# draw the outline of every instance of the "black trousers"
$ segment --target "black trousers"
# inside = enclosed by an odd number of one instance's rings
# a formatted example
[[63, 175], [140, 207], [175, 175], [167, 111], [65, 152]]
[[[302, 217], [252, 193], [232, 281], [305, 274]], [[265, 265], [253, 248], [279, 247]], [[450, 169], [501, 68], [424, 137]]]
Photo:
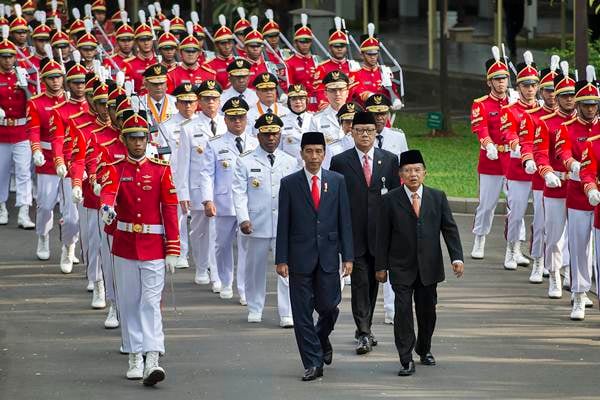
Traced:
[[[436, 322], [437, 284], [426, 286], [422, 284], [419, 275], [412, 285], [391, 284], [395, 295], [395, 307], [394, 330], [395, 342], [399, 355], [401, 363], [405, 364], [412, 360], [412, 353], [413, 348], [417, 354], [424, 355], [431, 351], [431, 340], [435, 327]], [[418, 328], [418, 336], [415, 338], [413, 315], [413, 295], [414, 297], [415, 309]]]
[[507, 46], [510, 52], [510, 54], [513, 58], [516, 56], [517, 48], [516, 39], [524, 24], [525, 0], [504, 0], [504, 6], [506, 30], [506, 34]]
[[374, 257], [368, 253], [355, 259], [351, 276], [351, 303], [353, 316], [356, 326], [358, 335], [369, 335], [371, 331], [372, 320], [377, 298], [379, 284], [375, 278]]
[[[341, 287], [339, 270], [330, 273], [323, 271], [318, 264], [312, 274], [289, 274], [290, 297], [294, 324], [294, 332], [304, 368], [317, 367], [323, 367], [323, 349], [329, 343], [328, 338], [335, 325], [339, 312], [338, 304], [341, 300]], [[315, 310], [318, 314], [318, 322], [314, 325], [313, 314]]]

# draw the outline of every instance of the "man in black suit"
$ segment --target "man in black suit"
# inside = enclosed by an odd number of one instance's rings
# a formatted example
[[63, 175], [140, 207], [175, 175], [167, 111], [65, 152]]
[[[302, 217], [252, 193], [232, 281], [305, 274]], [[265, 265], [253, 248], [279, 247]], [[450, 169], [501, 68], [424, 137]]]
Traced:
[[[395, 298], [394, 336], [401, 363], [400, 376], [412, 375], [415, 371], [412, 355], [413, 348], [419, 356], [423, 365], [435, 365], [435, 359], [431, 352], [431, 340], [436, 323], [437, 283], [442, 282], [445, 278], [440, 240], [440, 232], [447, 246], [455, 276], [462, 277], [464, 269], [462, 247], [457, 226], [453, 218], [445, 193], [422, 185], [427, 172], [421, 153], [417, 150], [410, 150], [400, 154], [400, 174], [403, 184], [382, 197], [382, 204], [377, 223], [376, 277], [379, 282], [386, 282], [388, 270]], [[418, 326], [418, 335], [415, 339], [412, 307], [413, 294]]]
[[356, 326], [356, 337], [358, 341], [356, 349], [357, 354], [366, 354], [378, 343], [371, 331], [373, 314], [376, 303], [379, 284], [375, 276], [376, 225], [377, 213], [380, 207], [382, 194], [399, 186], [398, 169], [398, 158], [395, 154], [375, 147], [376, 129], [374, 114], [367, 112], [356, 112], [353, 119], [352, 131], [355, 147], [334, 156], [331, 161], [330, 170], [338, 172], [344, 176], [350, 202], [354, 250], [354, 261], [352, 273], [351, 298], [352, 311]]
[[[343, 176], [321, 168], [325, 153], [325, 138], [321, 132], [308, 132], [303, 134], [301, 141], [301, 155], [305, 163], [305, 168], [282, 179], [279, 192], [279, 209], [275, 258], [277, 273], [283, 277], [289, 276], [290, 298], [296, 339], [305, 370], [302, 381], [311, 381], [323, 375], [323, 364], [331, 365], [333, 352], [329, 337], [339, 314], [338, 304], [341, 300], [339, 257], [341, 253], [344, 276], [351, 274], [353, 265], [352, 226], [349, 201]], [[316, 327], [313, 320], [313, 313], [315, 309], [319, 315]]]

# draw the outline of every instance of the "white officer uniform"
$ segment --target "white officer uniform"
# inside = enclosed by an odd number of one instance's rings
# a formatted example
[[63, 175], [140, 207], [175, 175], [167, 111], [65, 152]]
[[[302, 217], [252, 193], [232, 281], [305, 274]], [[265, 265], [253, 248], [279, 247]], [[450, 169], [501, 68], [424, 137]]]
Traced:
[[147, 94], [140, 98], [141, 108], [146, 110], [151, 129], [146, 155], [149, 157], [157, 157], [158, 151], [159, 143], [165, 142], [165, 138], [160, 137], [165, 135], [159, 129], [154, 130], [153, 127], [158, 128], [158, 125], [165, 122], [178, 113], [176, 106], [176, 97], [167, 94], [159, 101], [154, 100]]
[[327, 145], [328, 144], [338, 139], [342, 138], [343, 134], [337, 117], [337, 111], [332, 108], [330, 104], [325, 109], [317, 113], [313, 116], [309, 130], [321, 132], [324, 134]]
[[[212, 201], [216, 208], [215, 226], [216, 230], [216, 252], [217, 267], [222, 285], [221, 297], [230, 292], [233, 284], [233, 241], [238, 228], [233, 200], [233, 193], [232, 189], [233, 175], [240, 152], [236, 146], [236, 139], [239, 137], [227, 131], [225, 134], [211, 139], [202, 158], [198, 176], [198, 180], [201, 196], [201, 202]], [[246, 257], [244, 245], [238, 237], [238, 251], [237, 288], [241, 299], [245, 298], [244, 284], [245, 280], [244, 273], [244, 265]], [[240, 137], [243, 152], [255, 149], [259, 142], [255, 137], [244, 132]]]
[[[207, 148], [209, 139], [213, 137], [211, 129], [211, 119], [201, 111], [196, 118], [185, 122], [181, 125], [180, 145], [177, 152], [178, 164], [177, 170], [176, 187], [180, 201], [191, 201], [191, 214], [189, 235], [192, 249], [192, 256], [196, 267], [195, 278], [196, 283], [206, 283], [213, 282], [213, 289], [216, 291], [220, 290], [221, 285], [217, 270], [215, 251], [215, 225], [214, 218], [209, 218], [205, 215], [201, 191], [201, 185], [199, 173], [201, 166], [201, 162]], [[227, 131], [222, 114], [214, 118], [217, 135], [221, 135]], [[207, 276], [210, 269], [210, 278]]]
[[281, 138], [279, 148], [289, 155], [297, 159], [302, 164], [302, 159], [300, 155], [300, 144], [303, 133], [309, 131], [310, 125], [314, 114], [307, 111], [300, 114], [296, 114], [290, 111], [290, 112], [281, 118], [284, 124], [284, 125], [281, 131]]
[[[221, 104], [225, 104], [226, 101], [234, 97], [240, 97], [244, 99], [248, 104], [256, 104], [259, 100], [254, 90], [249, 88], [240, 93], [232, 86], [222, 92], [221, 97]], [[221, 109], [218, 113], [222, 113]]]
[[[247, 255], [246, 260], [245, 290], [249, 313], [261, 315], [264, 308], [266, 292], [266, 279], [269, 250], [274, 252], [277, 227], [278, 205], [278, 197], [280, 182], [282, 178], [298, 170], [300, 166], [295, 158], [278, 149], [273, 154], [275, 163], [271, 166], [268, 153], [259, 146], [254, 151], [245, 153], [239, 158], [235, 170], [233, 184], [233, 197], [238, 225], [248, 220], [252, 225], [252, 233], [248, 235], [243, 235], [242, 240], [246, 242]], [[289, 280], [277, 275], [277, 299], [280, 319], [292, 317], [289, 295]]]
[[269, 109], [274, 114], [283, 119], [285, 115], [289, 114], [291, 111], [285, 106], [277, 102], [270, 106], [267, 106], [258, 101], [254, 103], [247, 102], [250, 108], [247, 114], [248, 123], [248, 127], [247, 132], [251, 132], [255, 137], [258, 132], [254, 125], [257, 119], [262, 115], [269, 112]]
[[323, 164], [323, 168], [329, 169], [330, 164], [331, 160], [334, 156], [343, 152], [351, 148], [355, 148], [355, 143], [353, 138], [351, 134], [347, 134], [341, 138], [334, 141], [330, 143], [326, 146], [326, 151], [325, 158]]

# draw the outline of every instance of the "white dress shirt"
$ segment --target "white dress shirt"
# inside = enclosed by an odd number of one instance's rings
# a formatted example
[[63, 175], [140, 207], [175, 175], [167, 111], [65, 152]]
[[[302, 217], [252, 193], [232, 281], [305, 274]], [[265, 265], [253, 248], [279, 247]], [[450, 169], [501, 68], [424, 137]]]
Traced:
[[320, 189], [321, 185], [321, 181], [322, 169], [320, 168], [318, 172], [315, 174], [310, 173], [305, 167], [304, 170], [308, 183], [309, 187], [309, 191], [311, 191], [312, 187], [312, 178], [313, 176], [317, 176], [317, 185]]

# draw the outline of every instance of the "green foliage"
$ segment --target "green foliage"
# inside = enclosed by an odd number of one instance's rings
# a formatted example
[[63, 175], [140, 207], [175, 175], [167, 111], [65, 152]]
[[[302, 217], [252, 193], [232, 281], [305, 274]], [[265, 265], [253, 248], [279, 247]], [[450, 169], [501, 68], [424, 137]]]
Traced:
[[[566, 43], [566, 47], [564, 51], [559, 48], [553, 48], [546, 51], [549, 56], [555, 54], [560, 56], [562, 60], [567, 60], [572, 69], [575, 65], [575, 45], [573, 40], [568, 40]], [[598, 72], [600, 65], [600, 40], [599, 40], [588, 43], [589, 60], [589, 64], [594, 66]]]

